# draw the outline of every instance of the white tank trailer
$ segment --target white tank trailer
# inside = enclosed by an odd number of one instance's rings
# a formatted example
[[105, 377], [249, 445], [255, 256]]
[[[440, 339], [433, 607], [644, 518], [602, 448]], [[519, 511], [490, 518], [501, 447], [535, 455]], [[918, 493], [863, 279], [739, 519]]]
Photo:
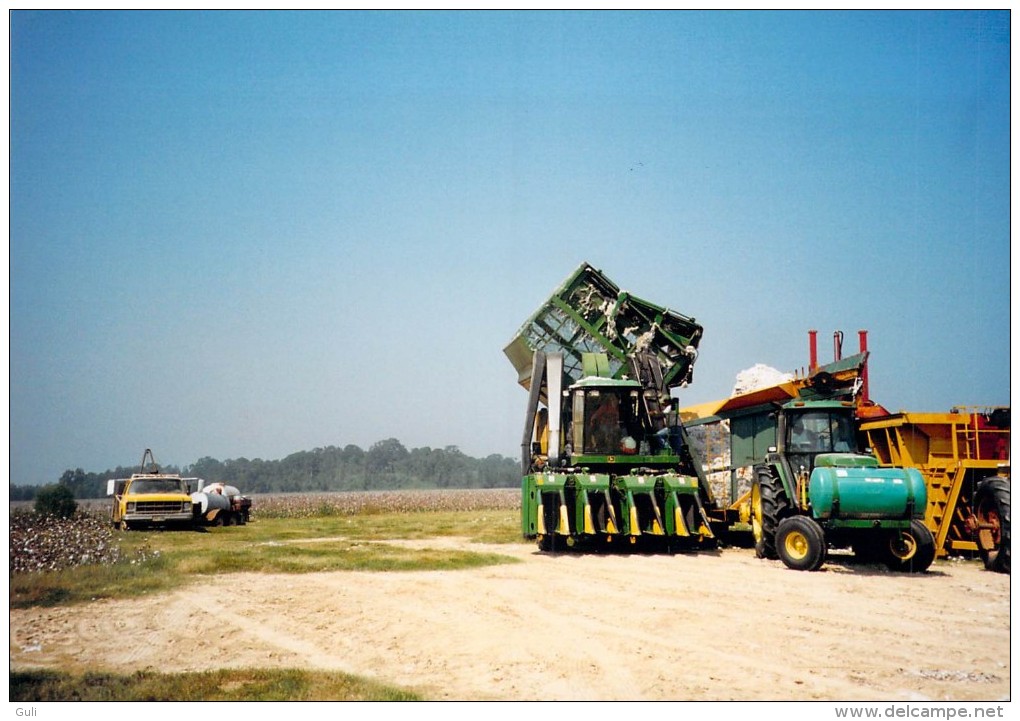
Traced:
[[191, 494], [195, 522], [199, 524], [220, 526], [227, 525], [245, 525], [250, 517], [251, 500], [241, 494], [238, 488], [220, 482], [208, 483], [202, 479], [192, 478], [188, 479], [190, 487], [196, 489]]

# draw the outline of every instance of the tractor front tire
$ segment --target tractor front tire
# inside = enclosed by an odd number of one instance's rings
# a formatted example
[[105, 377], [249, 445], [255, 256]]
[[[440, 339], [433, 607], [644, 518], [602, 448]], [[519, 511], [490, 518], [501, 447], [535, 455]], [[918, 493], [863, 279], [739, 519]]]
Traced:
[[979, 551], [987, 570], [1010, 574], [1010, 482], [1008, 478], [996, 476], [984, 480], [975, 495], [974, 512], [978, 526], [976, 538]]
[[826, 543], [823, 528], [809, 516], [790, 516], [780, 522], [775, 539], [778, 555], [785, 565], [791, 569], [805, 571], [817, 571], [825, 561], [826, 553]]

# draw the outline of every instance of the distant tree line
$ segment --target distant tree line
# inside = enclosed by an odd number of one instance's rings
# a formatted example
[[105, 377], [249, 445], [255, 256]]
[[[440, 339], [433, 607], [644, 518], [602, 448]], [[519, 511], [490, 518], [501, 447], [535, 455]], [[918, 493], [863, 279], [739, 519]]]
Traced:
[[[311, 492], [416, 489], [516, 487], [520, 482], [520, 466], [517, 461], [495, 454], [482, 458], [468, 457], [455, 446], [438, 449], [425, 447], [408, 450], [400, 441], [392, 438], [374, 443], [367, 451], [353, 444], [341, 448], [333, 446], [294, 453], [281, 460], [239, 459], [221, 461], [205, 456], [188, 467], [161, 466], [159, 471], [234, 485], [244, 493]], [[66, 470], [57, 483], [71, 490], [75, 498], [105, 498], [108, 478], [125, 478], [140, 471], [138, 467], [118, 468], [101, 472], [86, 472], [82, 469]], [[11, 484], [10, 500], [33, 500], [41, 486]]]

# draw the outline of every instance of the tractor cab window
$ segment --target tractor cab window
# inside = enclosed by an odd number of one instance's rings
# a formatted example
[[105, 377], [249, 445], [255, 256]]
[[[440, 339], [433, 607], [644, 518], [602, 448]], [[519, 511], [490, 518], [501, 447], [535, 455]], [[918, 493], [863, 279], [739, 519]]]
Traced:
[[788, 451], [795, 453], [809, 453], [850, 452], [854, 450], [854, 433], [850, 415], [846, 413], [823, 411], [813, 411], [796, 414], [792, 417], [788, 429]]
[[585, 389], [576, 391], [573, 414], [575, 446], [587, 454], [608, 455], [636, 452], [637, 447], [635, 428], [637, 417], [637, 393], [628, 389]]

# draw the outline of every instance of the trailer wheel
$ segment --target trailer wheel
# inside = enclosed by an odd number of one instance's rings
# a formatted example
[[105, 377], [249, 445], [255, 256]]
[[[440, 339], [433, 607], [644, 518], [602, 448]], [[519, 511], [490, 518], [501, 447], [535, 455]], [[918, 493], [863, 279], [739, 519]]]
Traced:
[[793, 570], [816, 571], [824, 564], [826, 553], [826, 544], [824, 532], [817, 522], [806, 516], [797, 515], [787, 518], [780, 522], [775, 541], [778, 554], [785, 565]]
[[1010, 574], [1010, 479], [997, 476], [985, 479], [979, 487], [975, 497], [974, 512], [977, 525], [976, 540], [980, 554], [987, 569], [997, 572]]
[[767, 466], [761, 466], [756, 469], [756, 479], [752, 485], [751, 522], [755, 545], [756, 557], [774, 559], [778, 557], [776, 545], [776, 534], [781, 520], [789, 514], [789, 504], [782, 483]]
[[921, 521], [911, 520], [909, 530], [895, 531], [889, 535], [881, 547], [886, 565], [893, 571], [918, 573], [926, 571], [934, 560], [936, 554], [935, 541], [930, 531]]

